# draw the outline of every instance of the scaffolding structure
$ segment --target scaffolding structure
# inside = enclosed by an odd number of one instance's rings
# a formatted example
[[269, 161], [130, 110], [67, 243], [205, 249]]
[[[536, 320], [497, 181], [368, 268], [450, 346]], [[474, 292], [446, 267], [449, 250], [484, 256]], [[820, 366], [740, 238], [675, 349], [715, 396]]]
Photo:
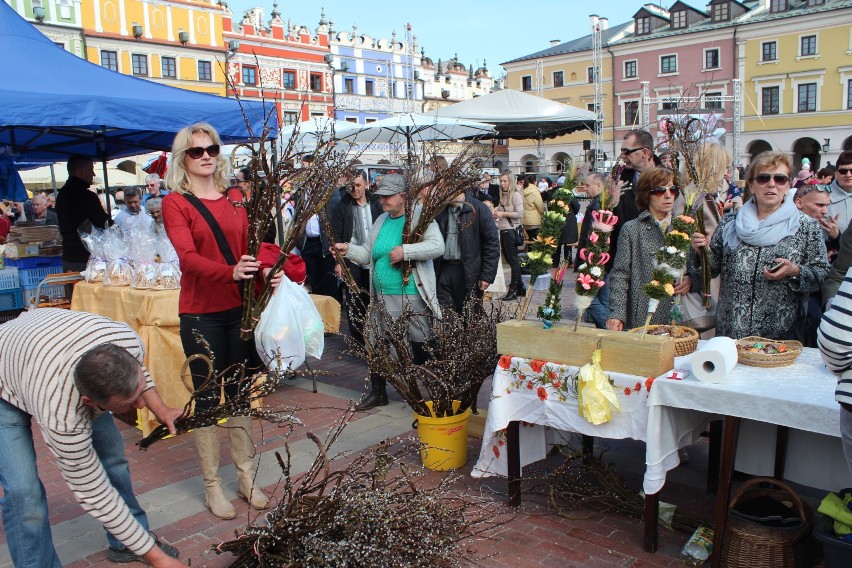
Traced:
[[[731, 150], [733, 157], [733, 166], [737, 161], [740, 155], [740, 141], [742, 132], [743, 110], [742, 79], [732, 79], [733, 94], [713, 96], [713, 102], [733, 104], [732, 133], [732, 141]], [[672, 96], [650, 97], [650, 86], [648, 81], [642, 81], [641, 86], [642, 94], [641, 98], [642, 104], [641, 112], [643, 128], [650, 128], [650, 108], [652, 104], [660, 105], [673, 102]], [[678, 107], [672, 110], [672, 114], [676, 114], [685, 110], [690, 113], [689, 109], [700, 109], [710, 114], [715, 114], [716, 109], [701, 108], [706, 104], [706, 94], [699, 93], [693, 95], [682, 93], [676, 100]]]
[[603, 130], [604, 126], [603, 97], [602, 52], [602, 33], [600, 20], [597, 14], [590, 15], [591, 32], [593, 43], [593, 64], [592, 68], [594, 89], [594, 110], [596, 117], [593, 134], [594, 168], [599, 171], [604, 167]]

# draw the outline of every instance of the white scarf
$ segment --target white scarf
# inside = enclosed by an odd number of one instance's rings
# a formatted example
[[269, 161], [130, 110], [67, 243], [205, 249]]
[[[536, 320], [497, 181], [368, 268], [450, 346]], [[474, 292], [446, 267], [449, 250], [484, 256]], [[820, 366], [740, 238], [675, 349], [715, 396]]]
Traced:
[[800, 212], [793, 202], [791, 190], [787, 195], [779, 208], [763, 220], [759, 220], [757, 216], [757, 208], [753, 197], [737, 212], [735, 221], [727, 224], [723, 231], [723, 239], [725, 246], [731, 249], [735, 249], [743, 242], [752, 246], [760, 247], [775, 245], [783, 239], [796, 233], [800, 225]]

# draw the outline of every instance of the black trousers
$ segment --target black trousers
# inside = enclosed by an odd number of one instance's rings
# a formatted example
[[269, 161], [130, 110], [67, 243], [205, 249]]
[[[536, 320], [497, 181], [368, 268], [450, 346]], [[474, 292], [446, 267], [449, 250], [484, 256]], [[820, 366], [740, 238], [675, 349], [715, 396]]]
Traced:
[[360, 290], [357, 294], [347, 286], [344, 286], [348, 318], [348, 327], [351, 337], [356, 340], [359, 344], [364, 345], [364, 340], [363, 331], [366, 325], [366, 319], [367, 309], [370, 303], [370, 270], [357, 267], [350, 266], [350, 271]]
[[330, 296], [340, 301], [341, 297], [337, 280], [334, 273], [335, 261], [331, 254], [322, 250], [322, 243], [320, 237], [306, 239], [305, 246], [301, 249], [302, 257], [306, 266], [307, 279], [313, 294]]
[[[242, 340], [240, 336], [242, 307], [238, 307], [226, 311], [201, 314], [180, 314], [180, 335], [184, 352], [187, 357], [194, 354], [210, 355], [205, 347], [196, 337], [195, 331], [207, 342], [214, 359], [214, 374], [218, 374], [235, 364], [244, 363], [254, 346], [252, 342]], [[219, 389], [205, 389], [195, 401], [196, 412], [214, 407], [220, 403]], [[199, 389], [207, 379], [209, 370], [205, 361], [195, 360], [189, 365], [194, 388]], [[225, 380], [225, 398], [236, 396], [239, 386], [233, 381]], [[233, 377], [230, 373], [226, 379]]]
[[464, 304], [471, 295], [481, 300], [483, 293], [477, 286], [470, 290], [467, 286], [463, 265], [460, 263], [442, 261], [440, 272], [437, 279], [437, 296], [439, 304], [443, 307], [452, 309], [459, 314], [463, 314]]
[[515, 237], [516, 231], [513, 229], [500, 230], [500, 242], [502, 251], [505, 258], [511, 269], [511, 274], [509, 288], [513, 288], [517, 291], [521, 292], [524, 288], [520, 270], [520, 264], [518, 258], [517, 246], [515, 244]]

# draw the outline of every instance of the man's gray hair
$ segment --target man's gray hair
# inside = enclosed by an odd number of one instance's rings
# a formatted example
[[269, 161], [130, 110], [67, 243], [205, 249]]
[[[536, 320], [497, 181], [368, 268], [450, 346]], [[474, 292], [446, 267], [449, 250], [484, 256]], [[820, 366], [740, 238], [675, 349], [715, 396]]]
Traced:
[[596, 183], [606, 184], [606, 177], [602, 174], [598, 172], [591, 172], [586, 177], [586, 181], [592, 181]]
[[158, 182], [158, 184], [161, 180], [160, 176], [156, 173], [151, 173], [153, 174], [150, 174], [145, 177], [145, 181], [146, 185], [153, 182]]
[[125, 349], [114, 344], [109, 343], [97, 346], [84, 353], [74, 369], [74, 381], [79, 392], [99, 404], [108, 403], [112, 397], [128, 398], [135, 394], [139, 386], [139, 371], [141, 366], [138, 360]]

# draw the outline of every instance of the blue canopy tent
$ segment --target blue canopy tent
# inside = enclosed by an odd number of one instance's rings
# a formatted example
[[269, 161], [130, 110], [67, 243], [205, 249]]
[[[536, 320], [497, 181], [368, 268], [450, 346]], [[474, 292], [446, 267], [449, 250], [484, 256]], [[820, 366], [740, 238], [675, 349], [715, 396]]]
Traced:
[[201, 121], [213, 124], [225, 143], [259, 141], [266, 121], [270, 132], [268, 138], [274, 138], [277, 126], [274, 105], [246, 102], [184, 90], [120, 74], [83, 60], [57, 46], [16, 13], [6, 2], [0, 2], [0, 74], [4, 79], [0, 84], [0, 154], [13, 154], [18, 162], [59, 162], [74, 154], [82, 154], [101, 161], [158, 150], [169, 150], [177, 131], [184, 126]]

